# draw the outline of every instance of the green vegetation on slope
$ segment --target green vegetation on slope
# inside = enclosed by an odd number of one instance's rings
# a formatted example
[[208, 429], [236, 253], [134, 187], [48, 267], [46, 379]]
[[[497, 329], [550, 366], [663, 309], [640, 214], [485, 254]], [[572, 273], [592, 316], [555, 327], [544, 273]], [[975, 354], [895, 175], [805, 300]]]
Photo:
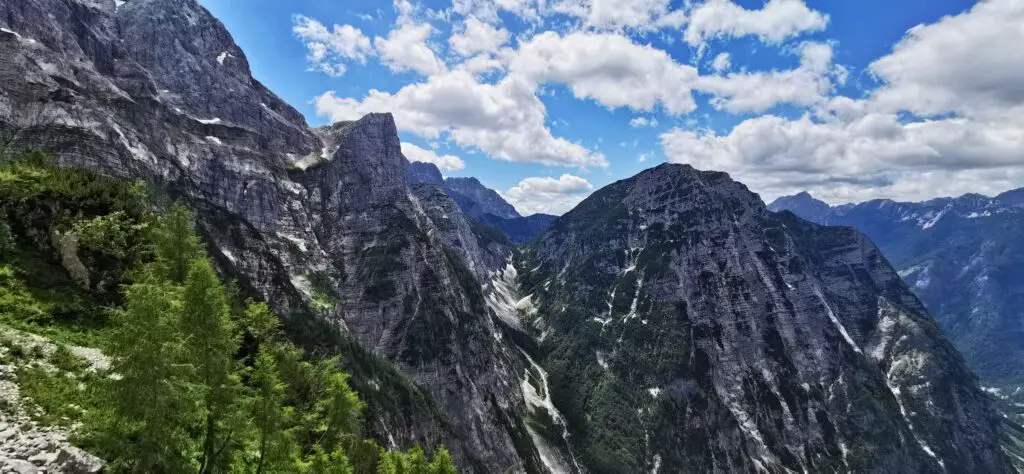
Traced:
[[[196, 235], [186, 209], [177, 205], [164, 215], [152, 214], [144, 186], [50, 165], [42, 155], [35, 154], [0, 166], [0, 323], [57, 341], [100, 347], [112, 358], [109, 372], [91, 373], [62, 344], [47, 357], [57, 372], [30, 365], [17, 373], [23, 394], [44, 410], [41, 421], [77, 426], [77, 443], [108, 461], [110, 472], [179, 472], [454, 473], [451, 457], [443, 447], [431, 459], [418, 447], [406, 452], [385, 451], [362, 434], [364, 405], [350, 387], [337, 358], [313, 360], [283, 337], [277, 317], [262, 303], [233, 304], [232, 292], [219, 280]], [[10, 346], [10, 355], [25, 355]]]

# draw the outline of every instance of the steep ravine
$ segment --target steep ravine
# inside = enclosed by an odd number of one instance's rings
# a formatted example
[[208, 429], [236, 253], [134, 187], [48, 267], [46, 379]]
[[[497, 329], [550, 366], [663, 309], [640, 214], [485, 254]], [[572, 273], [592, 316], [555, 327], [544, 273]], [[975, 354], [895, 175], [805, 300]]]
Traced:
[[447, 445], [461, 469], [468, 472], [662, 472], [703, 471], [1010, 472], [994, 440], [991, 411], [959, 357], [871, 243], [860, 234], [769, 216], [758, 198], [723, 174], [663, 166], [603, 188], [556, 222], [534, 245], [517, 253], [467, 217], [449, 196], [428, 184], [409, 185], [393, 116], [376, 114], [318, 129], [310, 128], [299, 113], [252, 78], [246, 58], [220, 22], [194, 0], [25, 0], [0, 3], [0, 146], [4, 153], [40, 147], [64, 164], [149, 182], [157, 194], [188, 204], [223, 275], [237, 280], [245, 294], [269, 301], [295, 339], [309, 347], [340, 354], [369, 410], [372, 433], [387, 445]]

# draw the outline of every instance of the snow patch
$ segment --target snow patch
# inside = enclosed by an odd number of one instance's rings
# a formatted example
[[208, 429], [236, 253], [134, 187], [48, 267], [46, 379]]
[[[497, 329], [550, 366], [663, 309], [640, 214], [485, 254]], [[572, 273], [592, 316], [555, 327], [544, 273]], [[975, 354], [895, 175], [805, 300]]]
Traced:
[[825, 307], [831, 321], [838, 330], [846, 342], [858, 353], [863, 353], [859, 346], [855, 343], [843, 325], [839, 320], [824, 297], [820, 289], [815, 285], [815, 293], [821, 302]]
[[220, 124], [222, 119], [214, 117], [216, 118], [206, 119], [195, 119], [199, 122], [205, 124]]
[[225, 51], [219, 54], [216, 59], [219, 64], [223, 66], [225, 59], [229, 57], [233, 57], [229, 52]]
[[[932, 227], [938, 223], [941, 218], [945, 215], [946, 211], [945, 209], [938, 213], [930, 220], [920, 225], [922, 230], [926, 230]], [[927, 217], [931, 215], [930, 214], [925, 216]], [[920, 219], [919, 222], [920, 224]]]
[[219, 138], [212, 136], [206, 136], [205, 139], [209, 142], [216, 145], [223, 145], [223, 143]]
[[[526, 352], [521, 350], [522, 353], [529, 365], [524, 375], [521, 385], [526, 405], [532, 409], [542, 410], [546, 412], [554, 423], [562, 428], [562, 436], [566, 446], [570, 446], [567, 424], [562, 415], [553, 404], [550, 394], [546, 371], [535, 362]], [[551, 473], [563, 473], [570, 472], [569, 465], [563, 458], [557, 449], [550, 445], [547, 440], [542, 437], [526, 424], [527, 430], [539, 452], [542, 461]], [[575, 468], [575, 472], [584, 472], [570, 450], [569, 454], [571, 462]], [[535, 387], [530, 381], [531, 370], [535, 372], [539, 379], [539, 387]]]
[[279, 237], [287, 240], [291, 242], [297, 246], [301, 252], [307, 252], [308, 247], [307, 242], [303, 239], [293, 235], [286, 233], [282, 232], [278, 232], [277, 235]]
[[520, 330], [524, 330], [523, 323], [524, 316], [528, 317], [537, 313], [537, 308], [533, 301], [533, 295], [522, 296], [518, 283], [518, 274], [510, 258], [503, 269], [498, 270], [492, 274], [491, 291], [486, 297], [486, 304], [503, 323], [510, 327]]
[[657, 387], [653, 387], [648, 389], [649, 394], [653, 397], [656, 398], [660, 395], [662, 389]]

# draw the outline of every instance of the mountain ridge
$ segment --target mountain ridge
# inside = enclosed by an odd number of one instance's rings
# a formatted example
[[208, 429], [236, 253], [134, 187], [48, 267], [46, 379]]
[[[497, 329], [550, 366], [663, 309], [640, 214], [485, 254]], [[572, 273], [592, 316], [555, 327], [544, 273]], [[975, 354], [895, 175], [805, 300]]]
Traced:
[[[841, 467], [806, 452], [838, 452], [852, 471], [990, 469], [1008, 471], [993, 428], [984, 428], [973, 448], [961, 452], [959, 435], [949, 438], [920, 426], [944, 425], [942, 432], [971, 432], [974, 417], [949, 417], [947, 409], [957, 405], [992, 423], [997, 419], [952, 346], [942, 337], [926, 312], [866, 237], [851, 229], [822, 227], [769, 212], [757, 196], [721, 172], [701, 172], [685, 165], [662, 165], [596, 191], [541, 235], [534, 252], [518, 263], [525, 291], [539, 300], [541, 351], [548, 354], [543, 364], [562, 385], [553, 387], [556, 403], [568, 416], [590, 461], [608, 472], [631, 472], [658, 467], [722, 472], [759, 469], [826, 470]], [[878, 399], [878, 405], [834, 406], [835, 400], [820, 394], [837, 392]], [[641, 408], [637, 422], [622, 423], [616, 405]], [[648, 445], [606, 445], [611, 440], [642, 439], [649, 434]], [[953, 390], [947, 394], [928, 388], [930, 382]], [[926, 359], [913, 363], [916, 351], [927, 351]], [[684, 431], [691, 443], [673, 444]], [[817, 414], [808, 420], [796, 415], [809, 410]], [[924, 408], [934, 402], [948, 408]]]
[[[822, 224], [851, 226], [862, 230], [875, 241], [962, 351], [976, 371], [990, 384], [1024, 384], [1024, 371], [1014, 361], [1024, 356], [1024, 349], [1019, 341], [1022, 334], [1016, 309], [1023, 300], [1019, 289], [1024, 283], [1024, 276], [1014, 270], [1024, 259], [1020, 236], [1024, 235], [1024, 212], [998, 199], [975, 194], [968, 194], [955, 198], [938, 198], [916, 203], [877, 200], [829, 207], [826, 213], [806, 215], [802, 209], [787, 209], [806, 219]], [[788, 201], [775, 201], [769, 208], [783, 211]]]
[[28, 0], [0, 5], [0, 48], [0, 137], [4, 153], [41, 147], [63, 164], [146, 181], [161, 193], [188, 205], [221, 273], [237, 279], [243, 293], [269, 302], [294, 337], [309, 347], [344, 354], [343, 363], [358, 364], [352, 383], [368, 402], [371, 433], [387, 446], [447, 445], [460, 468], [472, 472], [523, 471], [633, 472], [698, 468], [713, 472], [820, 468], [938, 472], [942, 468], [1010, 472], [992, 434], [991, 409], [961, 362], [878, 251], [859, 233], [781, 220], [766, 210], [759, 197], [723, 173], [665, 164], [600, 189], [518, 251], [476, 221], [436, 184], [412, 183], [392, 115], [378, 114], [314, 129], [254, 79], [222, 24], [193, 0]]

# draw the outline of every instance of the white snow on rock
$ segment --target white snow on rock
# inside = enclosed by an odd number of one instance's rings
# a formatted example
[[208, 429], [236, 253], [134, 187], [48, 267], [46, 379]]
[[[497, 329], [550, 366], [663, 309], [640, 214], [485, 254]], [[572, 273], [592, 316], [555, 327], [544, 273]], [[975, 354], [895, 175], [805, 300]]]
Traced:
[[824, 306], [829, 317], [832, 322], [847, 343], [858, 353], [863, 353], [861, 349], [850, 336], [845, 327], [839, 320], [824, 297], [820, 289], [816, 286], [814, 289], [816, 295]]
[[493, 272], [491, 283], [491, 290], [486, 297], [486, 304], [504, 324], [514, 329], [523, 330], [523, 319], [536, 313], [537, 309], [533, 301], [533, 295], [522, 296], [518, 284], [518, 273], [510, 259], [504, 268]]
[[[562, 415], [554, 405], [550, 395], [547, 374], [525, 351], [521, 351], [529, 366], [526, 370], [521, 385], [525, 403], [531, 409], [545, 411], [557, 426], [562, 427], [562, 437], [568, 447], [569, 444], [569, 435], [566, 423]], [[569, 453], [569, 460], [565, 459], [561, 452], [531, 428], [529, 423], [526, 423], [527, 430], [539, 452], [542, 461], [551, 473], [558, 474], [573, 472], [584, 472], [573, 455]], [[534, 385], [531, 381], [531, 370], [538, 376], [539, 387]]]
[[215, 118], [207, 119], [195, 119], [199, 122], [205, 124], [219, 124], [221, 123], [221, 119], [216, 117]]

